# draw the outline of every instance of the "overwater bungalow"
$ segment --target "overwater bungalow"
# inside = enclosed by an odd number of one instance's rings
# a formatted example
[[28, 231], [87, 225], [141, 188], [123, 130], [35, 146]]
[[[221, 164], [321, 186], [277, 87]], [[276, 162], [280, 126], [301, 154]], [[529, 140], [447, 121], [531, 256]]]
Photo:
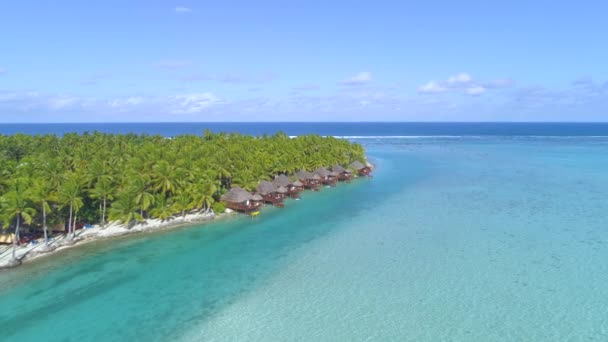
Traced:
[[355, 161], [349, 166], [353, 169], [356, 170], [359, 176], [370, 176], [371, 172], [371, 168], [370, 167], [365, 165], [359, 161]]
[[316, 175], [319, 175], [321, 183], [325, 185], [331, 186], [335, 186], [337, 181], [337, 179], [334, 174], [333, 176], [330, 171], [323, 167], [319, 167], [315, 172]]
[[220, 197], [221, 201], [225, 203], [226, 207], [239, 212], [250, 213], [257, 210], [261, 205], [262, 197], [258, 195], [257, 197], [239, 187], [235, 187], [225, 194]]
[[[282, 187], [288, 191], [284, 194], [293, 198], [299, 198], [299, 194], [303, 189], [303, 185], [298, 181], [293, 182], [288, 176], [282, 174], [274, 177], [273, 183], [277, 188], [277, 192]], [[299, 182], [299, 186], [294, 185]]]
[[317, 190], [320, 184], [320, 176], [304, 170], [301, 170], [297, 172], [296, 171], [295, 175], [302, 184], [304, 188], [308, 189]]
[[283, 195], [277, 192], [277, 187], [272, 182], [266, 181], [261, 181], [256, 190], [257, 192], [262, 198], [264, 202], [272, 204], [279, 207], [283, 207], [282, 203], [281, 203], [284, 197]]
[[253, 194], [251, 198], [251, 200], [259, 206], [261, 206], [263, 204], [264, 200], [262, 196], [258, 194]]
[[289, 191], [286, 187], [282, 186], [278, 186], [276, 189], [276, 193], [283, 199], [284, 198], [288, 195]]
[[311, 184], [312, 188], [310, 188], [314, 191], [319, 191], [319, 188], [322, 183], [321, 177], [317, 174], [316, 173], [311, 175], [313, 176], [310, 178], [309, 179], [309, 184]]
[[353, 176], [351, 172], [340, 165], [336, 165], [332, 167], [332, 172], [333, 172], [337, 173], [337, 177], [339, 181], [344, 181], [349, 182], [351, 181]]
[[296, 180], [289, 189], [290, 192], [289, 193], [291, 197], [296, 199], [300, 197], [299, 194], [301, 192], [304, 190], [304, 186], [302, 182], [298, 180]]

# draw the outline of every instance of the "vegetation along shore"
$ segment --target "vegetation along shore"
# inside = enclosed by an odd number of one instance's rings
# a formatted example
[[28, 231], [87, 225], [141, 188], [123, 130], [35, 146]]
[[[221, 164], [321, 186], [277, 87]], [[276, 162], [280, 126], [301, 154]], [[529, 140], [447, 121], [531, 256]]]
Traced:
[[80, 241], [164, 228], [212, 219], [218, 214], [233, 210], [255, 216], [265, 202], [282, 208], [285, 197], [299, 198], [299, 193], [305, 189], [318, 190], [321, 185], [334, 186], [339, 181], [349, 181], [353, 176], [368, 176], [372, 167], [366, 162], [365, 151], [361, 145], [341, 139], [309, 135], [291, 138], [282, 133], [259, 137], [206, 131], [203, 135], [183, 135], [170, 138], [159, 136], [129, 134], [121, 135], [98, 133], [29, 136], [25, 135], [0, 136], [0, 214], [2, 225], [0, 236], [0, 268], [16, 267], [25, 259], [47, 254], [55, 250], [69, 247]]

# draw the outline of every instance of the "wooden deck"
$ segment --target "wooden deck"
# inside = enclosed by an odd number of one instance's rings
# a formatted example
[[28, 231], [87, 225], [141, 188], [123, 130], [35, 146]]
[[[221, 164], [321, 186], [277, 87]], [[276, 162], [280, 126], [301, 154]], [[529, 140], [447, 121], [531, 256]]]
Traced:
[[265, 202], [281, 208], [283, 208], [284, 204], [282, 203], [284, 196], [281, 194], [276, 193], [273, 193], [262, 196]]
[[358, 171], [358, 175], [361, 176], [370, 176], [371, 172], [371, 168], [369, 167], [364, 167]]
[[251, 200], [248, 204], [246, 203], [242, 203], [224, 202], [227, 208], [237, 211], [247, 213], [258, 210], [261, 206], [261, 203], [252, 201]]

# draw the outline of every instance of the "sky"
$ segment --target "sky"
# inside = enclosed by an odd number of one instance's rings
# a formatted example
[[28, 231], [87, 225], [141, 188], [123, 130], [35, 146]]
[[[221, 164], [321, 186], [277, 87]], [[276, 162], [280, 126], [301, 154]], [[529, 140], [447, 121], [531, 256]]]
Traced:
[[291, 121], [608, 121], [608, 26], [606, 1], [331, 1], [304, 0], [280, 1], [184, 1], [154, 0], [54, 1], [8, 0], [0, 3], [0, 122]]

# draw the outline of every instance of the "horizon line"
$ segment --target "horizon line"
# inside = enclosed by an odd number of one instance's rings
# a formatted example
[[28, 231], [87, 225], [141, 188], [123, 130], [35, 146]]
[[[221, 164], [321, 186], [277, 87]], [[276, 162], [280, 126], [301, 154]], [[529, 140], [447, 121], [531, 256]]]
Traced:
[[106, 122], [101, 121], [97, 122], [0, 122], [0, 125], [50, 125], [73, 124], [337, 124], [378, 123], [388, 123], [392, 124], [396, 123], [409, 124], [608, 124], [608, 121], [131, 121], [126, 122], [116, 121], [108, 121]]

